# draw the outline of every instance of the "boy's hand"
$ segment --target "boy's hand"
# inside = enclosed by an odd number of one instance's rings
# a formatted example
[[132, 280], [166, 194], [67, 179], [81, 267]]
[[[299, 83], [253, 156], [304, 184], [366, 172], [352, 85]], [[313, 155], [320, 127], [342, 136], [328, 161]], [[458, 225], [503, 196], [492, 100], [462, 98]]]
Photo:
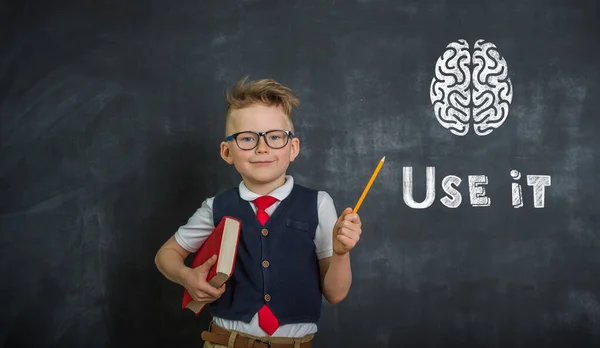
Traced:
[[333, 230], [333, 252], [338, 255], [343, 255], [349, 252], [356, 245], [360, 238], [362, 232], [361, 228], [362, 224], [359, 215], [355, 213], [353, 213], [351, 208], [346, 208], [338, 219]]
[[206, 281], [207, 276], [210, 269], [215, 263], [217, 259], [216, 255], [214, 255], [203, 264], [195, 268], [187, 268], [182, 277], [182, 284], [187, 290], [194, 300], [210, 303], [215, 301], [224, 293], [226, 284], [223, 284], [220, 288], [216, 288]]

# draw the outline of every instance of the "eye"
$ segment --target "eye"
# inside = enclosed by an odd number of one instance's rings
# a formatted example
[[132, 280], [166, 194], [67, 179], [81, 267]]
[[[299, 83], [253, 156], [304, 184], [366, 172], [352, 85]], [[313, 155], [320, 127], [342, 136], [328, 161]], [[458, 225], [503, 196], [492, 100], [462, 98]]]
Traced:
[[243, 136], [245, 137], [240, 137], [240, 139], [239, 140], [243, 142], [253, 142], [254, 140], [254, 138], [250, 136]]
[[277, 140], [280, 140], [281, 138], [281, 136], [279, 135], [272, 135], [271, 134], [270, 139], [275, 141]]

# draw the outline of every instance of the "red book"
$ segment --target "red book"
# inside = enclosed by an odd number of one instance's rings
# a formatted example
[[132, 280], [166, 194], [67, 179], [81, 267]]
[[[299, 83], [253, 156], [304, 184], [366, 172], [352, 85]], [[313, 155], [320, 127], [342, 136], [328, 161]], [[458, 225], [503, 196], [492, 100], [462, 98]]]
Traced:
[[[195, 268], [203, 264], [214, 255], [217, 255], [217, 261], [211, 268], [207, 276], [207, 281], [216, 288], [220, 287], [232, 276], [236, 259], [237, 249], [241, 227], [241, 221], [230, 216], [225, 216], [215, 228], [194, 256], [191, 267]], [[188, 308], [198, 315], [207, 302], [195, 301], [185, 288], [182, 303], [182, 309]]]

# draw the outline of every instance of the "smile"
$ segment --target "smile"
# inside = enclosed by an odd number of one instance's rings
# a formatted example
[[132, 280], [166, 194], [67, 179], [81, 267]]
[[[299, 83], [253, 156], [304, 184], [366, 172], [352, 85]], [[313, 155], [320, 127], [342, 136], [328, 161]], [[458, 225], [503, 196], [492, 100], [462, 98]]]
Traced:
[[268, 165], [274, 162], [275, 161], [254, 161], [250, 163], [253, 163], [251, 164], [258, 165]]

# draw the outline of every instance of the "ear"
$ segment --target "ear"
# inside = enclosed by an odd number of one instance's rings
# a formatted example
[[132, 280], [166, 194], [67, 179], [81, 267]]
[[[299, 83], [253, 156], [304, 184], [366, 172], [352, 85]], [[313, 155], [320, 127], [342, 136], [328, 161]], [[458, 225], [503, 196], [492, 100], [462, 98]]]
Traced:
[[300, 151], [300, 140], [297, 138], [295, 137], [291, 139], [290, 159], [290, 162], [293, 162], [298, 155]]
[[230, 147], [229, 148], [229, 143], [225, 142], [221, 142], [220, 149], [220, 154], [223, 160], [229, 164], [233, 164], [233, 158]]

